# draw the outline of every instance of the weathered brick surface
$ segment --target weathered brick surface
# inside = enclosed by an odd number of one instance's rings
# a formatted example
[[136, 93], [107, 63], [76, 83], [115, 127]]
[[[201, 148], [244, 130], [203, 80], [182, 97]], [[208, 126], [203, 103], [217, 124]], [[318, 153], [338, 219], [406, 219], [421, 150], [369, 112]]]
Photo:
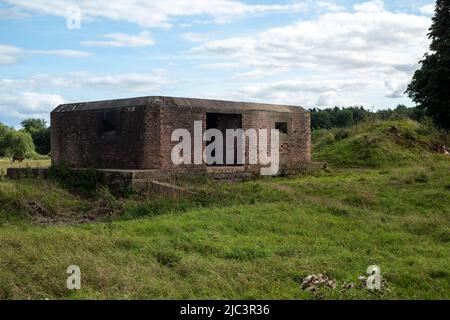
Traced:
[[[181, 128], [189, 130], [191, 133], [191, 144], [192, 148], [191, 153], [193, 162], [194, 152], [194, 121], [202, 121], [202, 131], [206, 131], [206, 113], [194, 109], [188, 110], [187, 109], [175, 106], [163, 106], [160, 110], [160, 146], [161, 144], [160, 153], [160, 165], [162, 169], [174, 168], [171, 158], [171, 154], [173, 147], [180, 143], [177, 141], [171, 141], [171, 136], [173, 131]], [[183, 165], [180, 166], [187, 168], [197, 167], [200, 165]], [[203, 142], [202, 144], [203, 148], [205, 145]], [[204, 167], [202, 164], [200, 167]]]
[[[220, 113], [239, 114], [239, 122], [242, 122], [242, 129], [268, 129], [275, 128], [275, 122], [287, 122], [288, 134], [280, 134], [280, 159], [282, 167], [300, 167], [311, 161], [310, 121], [309, 113], [300, 108], [259, 104], [237, 103], [207, 100], [158, 97], [145, 97], [141, 98], [66, 105], [59, 106], [51, 115], [52, 137], [52, 161], [56, 164], [64, 163], [76, 168], [143, 169], [156, 169], [169, 170], [178, 169], [206, 171], [206, 165], [187, 165], [175, 166], [171, 160], [172, 149], [179, 142], [171, 141], [171, 134], [175, 129], [184, 128], [190, 130], [192, 137], [192, 149], [194, 145], [194, 121], [202, 121], [203, 133], [206, 129], [207, 114]], [[247, 172], [256, 172], [260, 165], [244, 165]], [[229, 117], [224, 120], [236, 126], [237, 121], [230, 121]], [[246, 157], [248, 163], [248, 142]]]
[[[52, 161], [56, 164], [65, 163], [70, 166], [78, 168], [84, 167], [101, 168], [121, 168], [138, 169], [143, 168], [150, 169], [159, 167], [158, 151], [159, 147], [159, 132], [158, 128], [159, 118], [159, 112], [156, 108], [138, 106], [140, 107], [115, 108], [110, 110], [96, 110], [52, 113], [51, 119], [52, 133]], [[116, 132], [102, 132], [102, 121], [114, 122]]]

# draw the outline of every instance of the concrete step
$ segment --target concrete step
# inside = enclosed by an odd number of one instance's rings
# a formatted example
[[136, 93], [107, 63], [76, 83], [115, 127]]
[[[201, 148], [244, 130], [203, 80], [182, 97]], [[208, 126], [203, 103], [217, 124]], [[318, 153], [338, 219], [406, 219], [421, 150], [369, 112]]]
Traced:
[[243, 166], [211, 166], [206, 169], [208, 174], [227, 174], [240, 173], [245, 172], [245, 167]]

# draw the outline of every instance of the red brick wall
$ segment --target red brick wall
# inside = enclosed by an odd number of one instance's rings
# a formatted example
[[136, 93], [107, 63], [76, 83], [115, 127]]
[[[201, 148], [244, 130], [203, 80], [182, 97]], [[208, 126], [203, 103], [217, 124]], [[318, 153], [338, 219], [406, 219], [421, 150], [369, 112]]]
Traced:
[[307, 163], [311, 162], [311, 132], [310, 113], [296, 113], [292, 115], [292, 121], [291, 125], [292, 130], [292, 134], [289, 139], [289, 144], [290, 148], [289, 153], [289, 162], [291, 166], [296, 166]]
[[[79, 168], [83, 167], [123, 169], [147, 169], [159, 167], [159, 111], [155, 108], [139, 107], [116, 108], [104, 110], [93, 110], [78, 112], [52, 112], [51, 117], [52, 134], [51, 138], [52, 148], [52, 160], [54, 164], [65, 163], [69, 166]], [[111, 120], [116, 126], [115, 134], [102, 134], [102, 120]]]

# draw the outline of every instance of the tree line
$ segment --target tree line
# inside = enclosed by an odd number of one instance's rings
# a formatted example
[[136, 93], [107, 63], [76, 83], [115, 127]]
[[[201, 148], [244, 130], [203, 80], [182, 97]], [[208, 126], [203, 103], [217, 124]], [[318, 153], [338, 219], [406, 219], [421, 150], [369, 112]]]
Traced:
[[408, 87], [406, 92], [413, 101], [432, 118], [436, 126], [442, 129], [450, 130], [450, 96], [449, 92], [450, 88], [450, 0], [436, 0], [435, 14], [432, 20], [433, 22], [429, 30], [428, 36], [431, 41], [429, 51], [420, 62], [421, 66], [415, 73]]
[[408, 118], [413, 120], [420, 121], [426, 117], [426, 111], [417, 107], [413, 108], [409, 108], [404, 105], [399, 105], [394, 109], [381, 110], [374, 112], [362, 107], [356, 107], [340, 108], [336, 107], [322, 110], [315, 108], [309, 110], [311, 115], [311, 129], [324, 129], [349, 127], [356, 124], [363, 122], [377, 120], [395, 120]]

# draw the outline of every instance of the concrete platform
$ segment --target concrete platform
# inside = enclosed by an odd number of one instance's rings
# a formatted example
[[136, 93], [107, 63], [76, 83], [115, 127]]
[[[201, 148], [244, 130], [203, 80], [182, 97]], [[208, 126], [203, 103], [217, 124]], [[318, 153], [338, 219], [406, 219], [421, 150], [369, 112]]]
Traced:
[[[150, 187], [159, 190], [169, 191], [170, 189], [178, 191], [184, 191], [174, 185], [173, 181], [184, 176], [187, 177], [195, 175], [207, 175], [215, 179], [243, 180], [251, 178], [252, 174], [245, 172], [244, 167], [210, 167], [210, 168], [198, 170], [160, 170], [156, 169], [150, 170], [110, 169], [96, 169], [96, 177], [99, 181], [99, 183], [104, 184], [116, 189], [122, 189], [131, 188], [135, 190], [141, 190]], [[7, 178], [15, 180], [29, 178], [33, 179], [38, 178], [49, 178], [50, 168], [7, 168]], [[74, 169], [74, 172], [79, 171], [91, 169]]]
[[[253, 179], [256, 175], [246, 170], [245, 166], [212, 166], [196, 170], [189, 169], [169, 170], [162, 170], [158, 169], [146, 170], [114, 169], [95, 169], [99, 183], [104, 184], [116, 189], [122, 189], [131, 188], [135, 190], [141, 190], [147, 187], [151, 187], [160, 190], [182, 192], [190, 192], [186, 189], [180, 188], [174, 185], [173, 181], [180, 178], [196, 175], [206, 175], [219, 180], [228, 180], [239, 181]], [[48, 168], [7, 168], [7, 174], [8, 178], [16, 180], [26, 178], [48, 178], [50, 169]], [[294, 173], [297, 171], [314, 171], [326, 169], [327, 165], [323, 162], [315, 162], [293, 170], [285, 171], [284, 174]], [[90, 169], [74, 169], [75, 172]]]

